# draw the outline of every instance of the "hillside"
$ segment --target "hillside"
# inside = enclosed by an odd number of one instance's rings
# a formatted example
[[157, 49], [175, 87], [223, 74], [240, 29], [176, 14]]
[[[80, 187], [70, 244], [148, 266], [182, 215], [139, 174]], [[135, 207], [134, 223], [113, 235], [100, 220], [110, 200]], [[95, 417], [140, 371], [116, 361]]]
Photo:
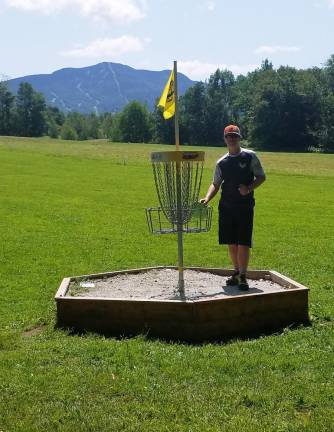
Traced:
[[[43, 93], [48, 104], [57, 107], [65, 112], [76, 111], [83, 113], [95, 112], [99, 113], [120, 111], [130, 100], [137, 100], [148, 105], [149, 109], [153, 108], [156, 98], [159, 97], [170, 73], [168, 70], [158, 71], [138, 70], [122, 64], [105, 62], [96, 65], [82, 68], [65, 68], [49, 74], [25, 76], [7, 81], [10, 91], [16, 93], [21, 82], [28, 82], [38, 91]], [[179, 92], [181, 96], [194, 82], [179, 72], [178, 79]]]

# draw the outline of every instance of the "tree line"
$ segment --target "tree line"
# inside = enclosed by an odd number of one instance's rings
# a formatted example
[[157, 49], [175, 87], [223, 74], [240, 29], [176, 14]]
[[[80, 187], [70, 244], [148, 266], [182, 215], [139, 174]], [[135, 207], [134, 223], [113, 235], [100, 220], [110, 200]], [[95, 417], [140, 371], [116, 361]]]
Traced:
[[[235, 77], [231, 71], [218, 69], [206, 82], [197, 82], [181, 97], [179, 102], [181, 143], [191, 145], [214, 146], [222, 144], [224, 127], [230, 123], [237, 123], [241, 128], [243, 136], [251, 147], [264, 150], [303, 151], [334, 151], [334, 55], [332, 55], [321, 68], [298, 69], [286, 66], [275, 69], [269, 60], [263, 61], [261, 67], [245, 76], [241, 75]], [[76, 140], [107, 138], [113, 141], [126, 142], [152, 142], [170, 144], [174, 144], [174, 127], [173, 119], [167, 121], [163, 119], [161, 109], [156, 106], [151, 113], [145, 104], [132, 100], [120, 113], [90, 114], [86, 115], [75, 112], [65, 114], [55, 107], [47, 106], [43, 95], [35, 91], [29, 83], [21, 83], [16, 96], [9, 91], [5, 83], [0, 83], [0, 135], [37, 136], [48, 135], [53, 138]]]

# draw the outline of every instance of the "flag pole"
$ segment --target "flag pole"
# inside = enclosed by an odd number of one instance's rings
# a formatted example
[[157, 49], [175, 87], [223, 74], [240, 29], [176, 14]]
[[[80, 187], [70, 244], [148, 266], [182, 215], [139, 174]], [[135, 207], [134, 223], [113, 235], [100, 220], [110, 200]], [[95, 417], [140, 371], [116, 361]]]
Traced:
[[177, 69], [177, 61], [174, 61], [174, 67], [173, 65], [174, 71], [174, 85], [175, 105], [175, 138], [176, 150], [179, 151], [180, 149], [179, 127], [179, 122], [178, 103], [178, 88]]
[[[177, 198], [177, 222], [178, 244], [178, 264], [179, 278], [178, 287], [181, 297], [184, 297], [184, 284], [183, 251], [183, 225], [182, 221], [183, 217], [182, 204], [181, 176], [181, 165], [180, 161], [176, 161], [176, 176]], [[174, 61], [174, 87], [175, 109], [175, 115], [174, 119], [175, 123], [175, 137], [176, 151], [180, 151], [179, 127], [178, 108], [178, 96], [177, 73], [177, 61]]]

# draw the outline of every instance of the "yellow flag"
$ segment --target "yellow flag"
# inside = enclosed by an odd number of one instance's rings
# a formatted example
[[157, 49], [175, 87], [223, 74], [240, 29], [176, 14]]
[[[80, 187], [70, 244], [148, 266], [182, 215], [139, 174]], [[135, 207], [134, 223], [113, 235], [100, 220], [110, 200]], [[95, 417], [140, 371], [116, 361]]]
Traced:
[[174, 84], [175, 86], [174, 74], [174, 70], [172, 70], [171, 74], [167, 83], [164, 89], [160, 99], [158, 105], [164, 109], [163, 113], [164, 119], [168, 119], [174, 116], [175, 112], [175, 91]]

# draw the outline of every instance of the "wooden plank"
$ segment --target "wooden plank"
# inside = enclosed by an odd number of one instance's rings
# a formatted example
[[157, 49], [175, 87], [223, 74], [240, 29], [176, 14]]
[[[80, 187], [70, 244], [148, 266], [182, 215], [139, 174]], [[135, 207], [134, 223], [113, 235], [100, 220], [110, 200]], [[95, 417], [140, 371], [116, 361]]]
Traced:
[[[66, 278], [67, 279], [75, 280], [92, 279], [103, 278], [127, 274], [137, 274], [141, 272], [146, 272], [151, 270], [168, 269], [172, 269], [176, 270], [179, 268], [176, 266], [157, 266], [153, 267], [149, 267], [132, 269], [112, 271], [113, 272], [106, 272], [73, 276]], [[233, 274], [234, 270], [230, 269], [198, 267], [184, 267], [184, 269], [192, 270], [202, 272], [207, 272], [223, 276], [229, 276]], [[250, 279], [254, 279], [265, 278], [270, 275], [270, 271], [264, 270], [248, 270], [247, 275]]]
[[280, 273], [273, 270], [270, 270], [271, 278], [272, 276], [272, 281], [277, 283], [285, 287], [286, 288], [291, 289], [295, 288], [296, 289], [301, 289], [308, 290], [310, 289], [301, 284], [295, 281]]
[[57, 301], [57, 298], [63, 297], [66, 295], [69, 285], [71, 281], [71, 278], [64, 278], [62, 281], [60, 286], [56, 293], [55, 298]]
[[[185, 269], [187, 269], [201, 272], [205, 272], [215, 274], [222, 276], [230, 276], [234, 273], [233, 269], [212, 268], [196, 267], [185, 267]], [[248, 270], [247, 273], [247, 277], [250, 279], [266, 279], [270, 278], [270, 272], [266, 270]]]
[[116, 298], [109, 297], [95, 297], [93, 296], [87, 297], [77, 295], [73, 296], [69, 296], [63, 297], [61, 299], [62, 302], [79, 302], [77, 301], [90, 302], [94, 301], [99, 302], [115, 302], [119, 301], [124, 303], [128, 302], [135, 303], [148, 303], [146, 304], [155, 303], [178, 304], [191, 304], [198, 300], [187, 299], [185, 300], [155, 299], [156, 298], [151, 299], [135, 298], [126, 297], [122, 298], [123, 297], [114, 297]]
[[119, 275], [128, 274], [136, 274], [142, 272], [146, 272], [151, 270], [162, 269], [177, 269], [177, 267], [173, 266], [157, 266], [155, 267], [150, 267], [131, 269], [114, 271], [110, 272], [105, 272], [94, 274], [90, 274], [75, 276], [71, 276], [70, 279], [73, 280], [91, 279], [102, 278], [110, 277]]

